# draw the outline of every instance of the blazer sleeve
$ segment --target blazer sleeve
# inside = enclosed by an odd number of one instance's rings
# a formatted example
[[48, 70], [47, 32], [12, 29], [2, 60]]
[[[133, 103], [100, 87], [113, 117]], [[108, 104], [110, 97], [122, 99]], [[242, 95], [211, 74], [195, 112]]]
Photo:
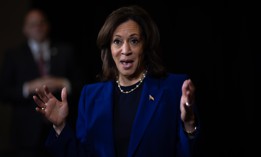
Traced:
[[[76, 132], [73, 128], [68, 122], [65, 127], [59, 136], [57, 136], [55, 130], [53, 129], [52, 128], [46, 140], [45, 145], [47, 149], [50, 153], [56, 157], [88, 157], [89, 155], [87, 150], [87, 146], [76, 136]], [[83, 104], [82, 103], [84, 100], [84, 90], [82, 90], [80, 99], [79, 104]], [[82, 126], [83, 128], [86, 126]], [[79, 110], [81, 110], [80, 107]]]

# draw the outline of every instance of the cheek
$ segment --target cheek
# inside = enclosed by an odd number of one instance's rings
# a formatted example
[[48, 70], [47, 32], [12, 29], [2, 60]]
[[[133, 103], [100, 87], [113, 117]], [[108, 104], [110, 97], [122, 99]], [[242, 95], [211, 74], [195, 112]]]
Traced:
[[140, 49], [139, 48], [136, 52], [136, 56], [140, 59], [141, 59], [143, 55], [143, 51]]
[[143, 61], [144, 60], [144, 56], [143, 52], [139, 51], [141, 52], [137, 53], [138, 64], [141, 64]]
[[111, 47], [111, 53], [113, 58], [117, 58], [115, 57], [119, 56], [120, 52], [119, 49], [118, 49]]
[[113, 61], [116, 63], [117, 63], [117, 57], [118, 59], [117, 55], [118, 57], [117, 53], [118, 55], [117, 51], [116, 51], [112, 49], [111, 48], [111, 53]]

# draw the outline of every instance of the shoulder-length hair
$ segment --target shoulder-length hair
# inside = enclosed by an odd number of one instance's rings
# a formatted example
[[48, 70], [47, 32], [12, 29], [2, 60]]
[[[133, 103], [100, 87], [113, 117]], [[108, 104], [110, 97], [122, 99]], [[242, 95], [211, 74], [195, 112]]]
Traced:
[[140, 7], [141, 6], [134, 5], [130, 6], [125, 6], [113, 11], [106, 19], [104, 24], [100, 30], [98, 34], [97, 41], [97, 45], [101, 52], [102, 68], [102, 72], [99, 76], [102, 81], [111, 80], [115, 80], [118, 75], [118, 71], [113, 59], [112, 56], [110, 47], [113, 34], [116, 28], [121, 24], [129, 20], [135, 21], [140, 27], [142, 37], [143, 41], [143, 59], [142, 64], [147, 70], [148, 75], [156, 77], [161, 77], [166, 75], [166, 71], [162, 63], [160, 56], [160, 36], [158, 28], [156, 24], [147, 11]]

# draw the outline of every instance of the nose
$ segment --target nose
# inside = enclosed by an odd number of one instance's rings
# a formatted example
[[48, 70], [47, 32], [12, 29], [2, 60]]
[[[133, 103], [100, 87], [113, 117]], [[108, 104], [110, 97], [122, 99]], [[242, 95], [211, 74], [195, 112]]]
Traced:
[[120, 54], [125, 55], [130, 55], [132, 53], [131, 48], [128, 42], [125, 42], [122, 47], [122, 53]]

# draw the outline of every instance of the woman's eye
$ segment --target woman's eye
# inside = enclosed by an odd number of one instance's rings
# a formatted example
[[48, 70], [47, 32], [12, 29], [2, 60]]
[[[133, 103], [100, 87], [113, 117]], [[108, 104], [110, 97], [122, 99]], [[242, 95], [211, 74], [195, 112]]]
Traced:
[[139, 43], [139, 40], [137, 39], [132, 39], [130, 40], [131, 44], [135, 45]]
[[113, 43], [117, 45], [120, 45], [121, 43], [121, 41], [117, 39], [113, 40]]

